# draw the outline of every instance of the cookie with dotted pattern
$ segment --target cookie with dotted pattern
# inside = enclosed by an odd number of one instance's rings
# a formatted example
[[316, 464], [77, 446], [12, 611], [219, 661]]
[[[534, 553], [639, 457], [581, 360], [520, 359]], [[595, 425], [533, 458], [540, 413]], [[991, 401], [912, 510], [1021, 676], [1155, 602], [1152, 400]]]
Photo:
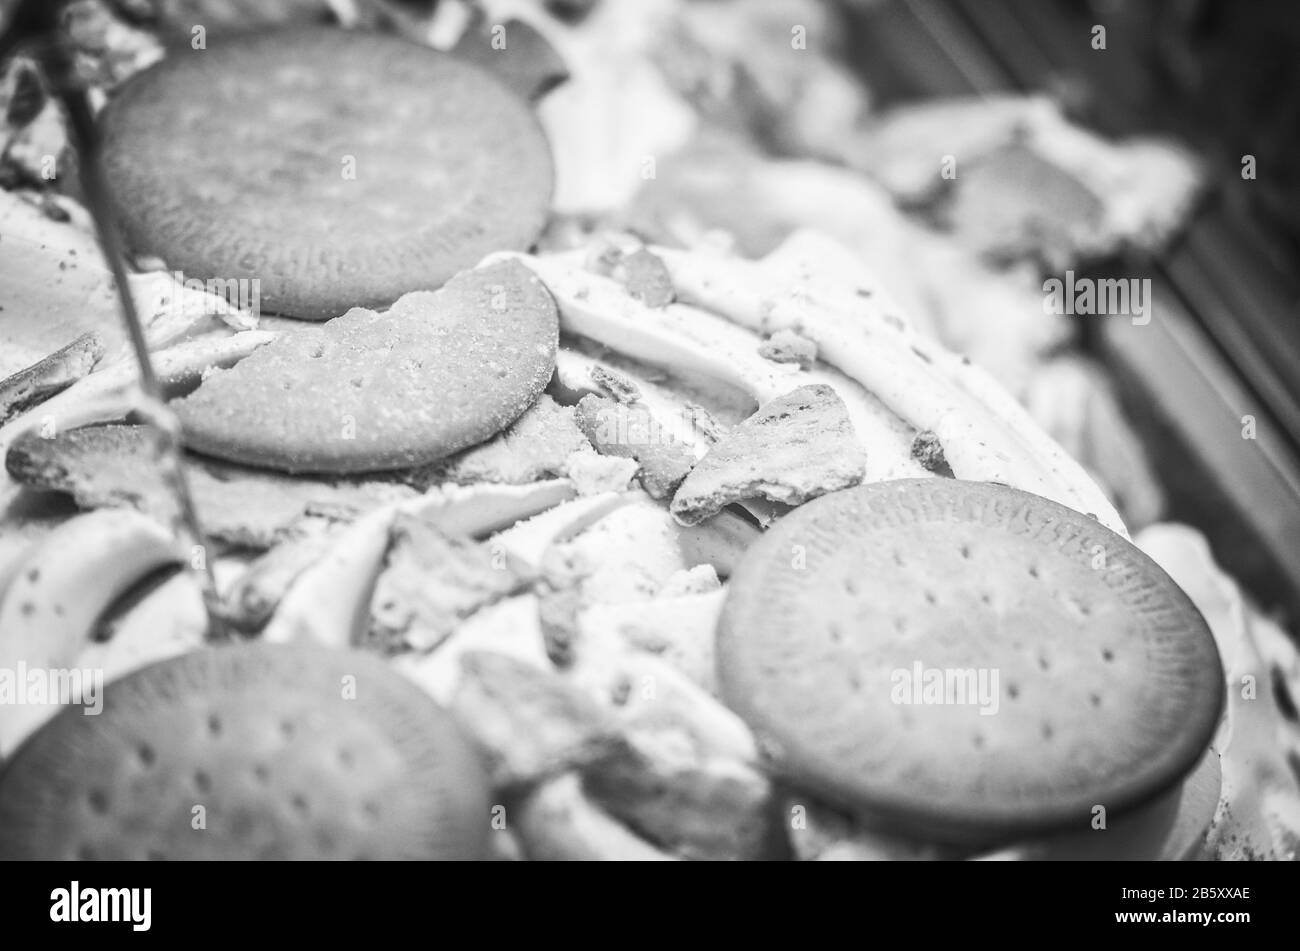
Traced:
[[548, 142], [529, 106], [484, 69], [400, 38], [321, 27], [210, 37], [204, 50], [182, 45], [126, 83], [101, 114], [103, 169], [128, 245], [138, 256], [160, 258], [188, 279], [257, 282], [262, 310], [309, 319], [332, 319], [353, 306], [384, 307], [411, 290], [433, 289], [493, 251], [527, 249], [542, 231], [555, 178]]
[[0, 859], [478, 859], [486, 852], [489, 814], [488, 786], [478, 756], [449, 715], [417, 687], [370, 654], [302, 646], [249, 644], [200, 650], [146, 667], [106, 686], [99, 715], [86, 716], [79, 706], [68, 706], [24, 743], [0, 772]]
[[993, 840], [1058, 829], [1089, 829], [1098, 805], [1112, 815], [1139, 806], [1175, 785], [1201, 757], [1218, 722], [1225, 689], [1219, 655], [1207, 624], [1182, 590], [1142, 551], [1085, 515], [1028, 493], [997, 485], [936, 478], [875, 483], [828, 494], [785, 515], [749, 549], [732, 577], [716, 637], [721, 695], [753, 728], [779, 771], [795, 784], [833, 800], [882, 826], [937, 840]]
[[230, 461], [296, 473], [350, 473], [404, 469], [436, 462], [498, 434], [534, 404], [553, 373], [558, 337], [558, 316], [552, 296], [523, 264], [511, 259], [459, 274], [437, 292], [406, 293], [385, 313], [359, 308], [321, 325], [295, 324], [229, 369], [212, 371], [195, 391], [170, 403], [182, 424], [186, 448]]

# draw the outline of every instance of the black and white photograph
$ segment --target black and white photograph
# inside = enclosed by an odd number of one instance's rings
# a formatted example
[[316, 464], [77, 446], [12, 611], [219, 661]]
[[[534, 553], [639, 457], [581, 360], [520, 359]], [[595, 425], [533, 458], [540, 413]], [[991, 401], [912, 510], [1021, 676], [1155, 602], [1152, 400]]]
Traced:
[[[150, 930], [150, 898], [92, 870], [127, 861], [1296, 862], [1300, 845], [1300, 3], [1253, 0], [0, 0], [0, 861], [64, 861], [37, 919]], [[1088, 907], [1100, 921], [1212, 926], [1224, 938], [1252, 922], [1249, 890], [1164, 868], [1116, 878]]]

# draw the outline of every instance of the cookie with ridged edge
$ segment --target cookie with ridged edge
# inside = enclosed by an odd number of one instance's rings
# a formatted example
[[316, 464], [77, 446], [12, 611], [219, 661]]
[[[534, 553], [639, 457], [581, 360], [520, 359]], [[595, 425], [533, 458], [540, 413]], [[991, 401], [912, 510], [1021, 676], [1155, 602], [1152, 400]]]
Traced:
[[552, 375], [558, 341], [558, 315], [551, 295], [525, 266], [512, 259], [459, 274], [438, 291], [407, 293], [384, 313], [358, 308], [323, 324], [293, 326], [228, 370], [214, 370], [194, 392], [171, 403], [182, 424], [187, 448], [231, 461], [298, 473], [346, 473], [390, 470], [424, 465], [486, 440], [509, 425], [536, 401]]
[[310, 27], [210, 38], [205, 50], [179, 45], [163, 60], [129, 79], [101, 114], [103, 169], [128, 245], [136, 255], [160, 258], [188, 279], [258, 282], [261, 309], [309, 319], [331, 319], [352, 306], [385, 307], [409, 290], [432, 289], [493, 251], [527, 249], [544, 227], [553, 187], [553, 166], [548, 143], [528, 104], [479, 66], [401, 39], [363, 32]]
[[891, 481], [846, 489], [810, 502], [782, 518], [748, 550], [731, 579], [718, 630], [717, 661], [722, 697], [752, 726], [780, 772], [796, 784], [859, 812], [868, 821], [933, 840], [990, 841], [1057, 829], [1088, 829], [1099, 805], [1113, 816], [1150, 800], [1185, 776], [1205, 750], [1217, 723], [1224, 696], [1223, 672], [1211, 632], [1191, 601], [1149, 557], [1093, 519], [1040, 497], [998, 485], [931, 479]]
[[448, 714], [420, 689], [371, 654], [303, 646], [248, 644], [204, 649], [146, 667], [106, 686], [99, 715], [84, 715], [81, 706], [69, 706], [25, 742], [0, 772], [0, 859], [479, 859], [486, 852], [489, 814], [488, 786], [476, 753]]

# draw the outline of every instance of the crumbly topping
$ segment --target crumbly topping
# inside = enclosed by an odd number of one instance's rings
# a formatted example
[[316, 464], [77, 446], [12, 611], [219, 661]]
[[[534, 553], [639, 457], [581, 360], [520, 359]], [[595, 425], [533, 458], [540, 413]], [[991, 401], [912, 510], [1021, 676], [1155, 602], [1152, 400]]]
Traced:
[[714, 446], [687, 477], [672, 500], [672, 513], [685, 524], [693, 524], [719, 511], [724, 505], [747, 499], [760, 498], [787, 504], [799, 504], [824, 493], [857, 484], [863, 477], [866, 456], [856, 438], [844, 404], [829, 385], [803, 386], [766, 404]]
[[627, 405], [589, 394], [578, 403], [576, 419], [579, 427], [600, 453], [633, 459], [638, 463], [641, 480], [648, 493], [656, 499], [668, 498], [687, 475], [694, 463], [694, 457], [648, 409], [641, 404]]

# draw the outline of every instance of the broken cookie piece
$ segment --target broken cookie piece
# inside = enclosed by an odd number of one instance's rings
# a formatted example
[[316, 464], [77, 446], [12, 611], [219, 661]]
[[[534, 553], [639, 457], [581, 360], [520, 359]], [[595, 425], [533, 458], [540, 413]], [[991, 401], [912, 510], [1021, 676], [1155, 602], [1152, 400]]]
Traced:
[[945, 457], [942, 445], [936, 433], [931, 430], [925, 430], [920, 432], [914, 437], [911, 448], [911, 456], [930, 472], [943, 477], [954, 478], [954, 474]]
[[676, 296], [669, 273], [662, 259], [652, 252], [642, 248], [622, 258], [623, 281], [631, 297], [652, 308], [662, 308], [673, 302]]
[[[165, 524], [171, 524], [176, 516], [176, 500], [159, 473], [155, 436], [147, 425], [109, 424], [70, 429], [45, 439], [36, 430], [22, 435], [11, 446], [4, 462], [9, 473], [16, 481], [31, 487], [70, 494], [80, 508], [132, 507]], [[198, 515], [210, 537], [233, 546], [264, 550], [294, 533], [294, 524], [307, 513], [328, 511], [333, 519], [345, 521], [380, 504], [415, 496], [411, 487], [390, 482], [303, 479], [187, 456], [186, 471]]]
[[464, 619], [479, 609], [520, 591], [527, 583], [503, 551], [494, 551], [467, 538], [457, 538], [443, 533], [428, 519], [400, 513], [390, 528], [390, 546], [372, 598], [369, 637], [371, 645], [388, 654], [406, 649], [430, 650], [445, 640]]
[[89, 332], [81, 335], [52, 354], [0, 381], [0, 425], [5, 424], [19, 414], [66, 388], [90, 372], [104, 355], [105, 347], [98, 333]]
[[576, 417], [578, 426], [595, 447], [604, 454], [634, 459], [639, 465], [642, 483], [652, 498], [661, 499], [669, 497], [690, 471], [695, 461], [691, 452], [642, 404], [625, 405], [602, 397], [587, 395], [578, 403]]
[[609, 394], [616, 401], [622, 403], [633, 403], [638, 401], [641, 395], [639, 387], [625, 375], [613, 369], [598, 363], [592, 363], [589, 373], [592, 383]]
[[758, 353], [767, 360], [784, 364], [796, 364], [803, 370], [811, 369], [816, 361], [818, 350], [815, 342], [790, 330], [778, 330], [760, 345]]
[[712, 448], [682, 483], [671, 503], [672, 514], [684, 524], [691, 525], [719, 512], [727, 504], [748, 499], [760, 498], [795, 506], [823, 494], [858, 484], [863, 478], [865, 455], [842, 401], [831, 386], [820, 384], [800, 387], [763, 405]]

